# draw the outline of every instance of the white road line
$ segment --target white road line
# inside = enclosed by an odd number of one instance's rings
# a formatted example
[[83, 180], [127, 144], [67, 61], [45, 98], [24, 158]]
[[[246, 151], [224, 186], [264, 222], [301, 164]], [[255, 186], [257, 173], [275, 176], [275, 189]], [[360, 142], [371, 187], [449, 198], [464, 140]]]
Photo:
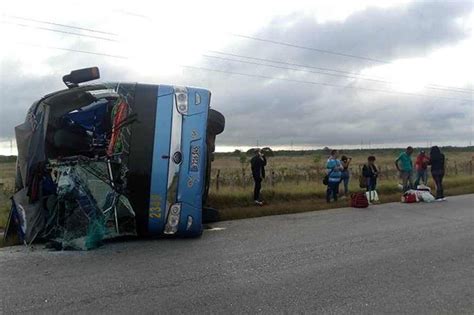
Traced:
[[227, 228], [217, 227], [213, 227], [215, 228], [206, 229], [206, 231], [221, 231], [226, 229]]

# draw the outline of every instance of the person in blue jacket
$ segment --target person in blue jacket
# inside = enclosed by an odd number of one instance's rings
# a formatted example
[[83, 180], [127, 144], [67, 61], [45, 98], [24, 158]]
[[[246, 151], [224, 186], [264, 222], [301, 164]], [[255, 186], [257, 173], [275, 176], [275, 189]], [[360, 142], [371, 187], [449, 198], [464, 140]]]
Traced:
[[331, 200], [331, 196], [334, 201], [337, 201], [338, 197], [339, 185], [341, 181], [343, 166], [340, 160], [337, 158], [338, 152], [337, 150], [332, 150], [331, 155], [328, 159], [326, 165], [326, 169], [328, 176], [328, 182], [326, 194], [326, 201], [329, 203]]

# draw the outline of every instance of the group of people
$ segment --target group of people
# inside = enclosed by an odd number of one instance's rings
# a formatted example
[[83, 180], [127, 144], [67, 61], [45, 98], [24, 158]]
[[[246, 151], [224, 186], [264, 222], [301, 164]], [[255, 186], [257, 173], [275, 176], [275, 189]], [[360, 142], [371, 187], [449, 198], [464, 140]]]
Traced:
[[413, 165], [412, 157], [414, 150], [410, 145], [405, 151], [401, 153], [395, 161], [396, 168], [399, 172], [404, 192], [411, 189], [415, 189], [419, 186], [420, 182], [427, 186], [428, 176], [428, 167], [431, 166], [431, 172], [436, 188], [436, 200], [445, 200], [443, 185], [443, 180], [445, 173], [445, 157], [437, 145], [431, 148], [429, 156], [422, 149], [415, 160], [415, 165]]
[[[420, 184], [427, 185], [428, 181], [428, 167], [431, 166], [431, 172], [436, 188], [436, 201], [445, 200], [443, 185], [443, 180], [445, 173], [445, 157], [438, 146], [432, 146], [429, 157], [424, 150], [420, 151], [414, 163], [413, 164], [412, 157], [414, 150], [410, 145], [405, 151], [401, 153], [395, 161], [396, 168], [399, 172], [404, 192], [413, 189], [417, 189]], [[350, 180], [349, 166], [352, 160], [350, 157], [343, 156], [338, 160], [338, 150], [333, 150], [326, 163], [327, 177], [326, 201], [329, 202], [332, 200], [337, 201], [339, 193], [339, 186], [341, 182], [344, 184], [344, 195], [348, 195], [349, 191], [349, 178]], [[360, 181], [360, 187], [366, 188], [370, 195], [372, 191], [376, 196], [377, 179], [379, 174], [379, 170], [375, 164], [376, 158], [372, 155], [367, 158], [367, 163], [363, 165]]]
[[[428, 167], [431, 166], [431, 173], [436, 186], [436, 200], [445, 200], [443, 185], [443, 179], [445, 172], [445, 157], [438, 146], [432, 146], [429, 157], [424, 150], [420, 151], [414, 164], [412, 158], [414, 148], [410, 146], [395, 159], [395, 164], [400, 176], [404, 192], [411, 189], [415, 189], [421, 184], [427, 185], [428, 181]], [[339, 187], [342, 182], [345, 196], [349, 195], [350, 165], [353, 159], [344, 155], [339, 159], [338, 150], [332, 150], [330, 155], [326, 163], [326, 173], [325, 184], [327, 184], [326, 199], [328, 203], [332, 200], [337, 201], [339, 194]], [[253, 179], [255, 184], [253, 197], [255, 204], [260, 206], [264, 204], [260, 198], [261, 184], [265, 176], [265, 167], [267, 163], [266, 158], [260, 149], [256, 149], [254, 157], [250, 161]], [[379, 174], [379, 170], [375, 163], [376, 157], [372, 155], [367, 157], [367, 162], [363, 165], [362, 172], [359, 182], [361, 188], [366, 188], [369, 193], [374, 192], [376, 195], [377, 181]]]
[[[338, 199], [340, 183], [343, 183], [344, 189], [344, 196], [349, 195], [349, 184], [350, 176], [349, 167], [353, 159], [344, 155], [338, 160], [338, 150], [332, 150], [326, 164], [327, 174], [327, 181], [326, 200], [328, 203], [332, 200], [337, 201]], [[362, 169], [362, 183], [360, 183], [361, 187], [367, 188], [367, 191], [372, 192], [376, 192], [377, 181], [379, 170], [375, 164], [376, 158], [372, 155], [367, 158], [367, 162]]]

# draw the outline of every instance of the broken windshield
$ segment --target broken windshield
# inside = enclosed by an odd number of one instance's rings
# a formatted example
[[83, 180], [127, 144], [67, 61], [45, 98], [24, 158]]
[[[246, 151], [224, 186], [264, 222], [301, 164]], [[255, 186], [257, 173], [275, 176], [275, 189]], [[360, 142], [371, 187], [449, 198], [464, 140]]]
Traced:
[[[30, 243], [37, 239], [45, 239], [53, 248], [64, 249], [90, 249], [98, 246], [103, 239], [123, 235], [135, 234], [135, 215], [127, 196], [127, 182], [129, 147], [131, 133], [130, 126], [136, 121], [132, 109], [133, 101], [133, 88], [116, 84], [85, 86], [55, 93], [35, 104], [21, 128], [25, 130], [24, 137], [18, 140], [28, 146], [19, 162], [24, 164], [25, 175], [20, 176], [22, 182], [13, 199], [13, 213], [19, 224], [23, 241]], [[28, 150], [29, 146], [37, 150]]]

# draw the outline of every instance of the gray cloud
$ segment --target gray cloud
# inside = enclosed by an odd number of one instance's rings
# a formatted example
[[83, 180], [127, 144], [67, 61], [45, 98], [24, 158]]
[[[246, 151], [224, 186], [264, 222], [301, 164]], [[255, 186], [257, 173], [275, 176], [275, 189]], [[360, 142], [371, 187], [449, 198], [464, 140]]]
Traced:
[[[354, 55], [367, 56], [375, 59], [391, 61], [398, 58], [421, 57], [428, 53], [433, 49], [455, 43], [470, 34], [464, 32], [456, 22], [457, 17], [467, 16], [473, 9], [473, 2], [469, 1], [435, 2], [416, 1], [405, 6], [387, 9], [375, 8], [370, 8], [352, 15], [342, 22], [332, 22], [319, 24], [312, 15], [303, 13], [290, 15], [277, 18], [258, 33], [256, 37], [267, 38], [277, 41], [289, 42], [311, 47], [318, 47], [328, 50], [344, 52]], [[265, 43], [249, 42], [246, 46], [240, 47], [243, 52], [258, 53], [266, 57], [279, 58], [285, 56], [294, 60], [310, 62], [317, 65], [339, 65], [343, 70], [352, 69], [358, 70], [371, 64], [358, 59], [342, 58], [326, 54], [316, 54], [310, 51], [291, 48], [285, 48]]]
[[[215, 73], [204, 73], [216, 78], [211, 82], [215, 104], [224, 110], [228, 118], [228, 129], [221, 139], [224, 143], [254, 145], [256, 141], [273, 145], [294, 143], [309, 144], [357, 144], [363, 139], [379, 143], [435, 140], [439, 141], [469, 139], [469, 110], [462, 101], [449, 100], [369, 92], [361, 90], [336, 88]], [[320, 48], [390, 61], [402, 58], [423, 57], [435, 49], [455, 44], [470, 35], [462, 30], [456, 20], [472, 12], [473, 3], [467, 2], [416, 2], [402, 7], [389, 9], [371, 8], [348, 17], [345, 21], [320, 24], [309, 14], [301, 13], [277, 18], [254, 36]], [[226, 51], [243, 55], [356, 72], [374, 64], [360, 59], [348, 58], [248, 40], [242, 40], [226, 49]], [[295, 79], [377, 89], [391, 89], [387, 85], [284, 70], [277, 70], [266, 67], [229, 62], [202, 60], [205, 67], [276, 77], [281, 76]], [[432, 93], [433, 97], [439, 95], [468, 99], [473, 95], [450, 93]], [[433, 91], [422, 91], [427, 95]]]
[[26, 111], [35, 100], [46, 94], [53, 89], [61, 88], [59, 84], [53, 83], [59, 79], [51, 75], [38, 77], [24, 76], [21, 72], [20, 67], [21, 63], [17, 60], [2, 60], [1, 65], [1, 78], [0, 82], [1, 86], [0, 95], [0, 140], [13, 137], [14, 132], [12, 128], [25, 120]]
[[[220, 136], [219, 143], [229, 145], [254, 145], [257, 140], [262, 144], [274, 145], [303, 144], [327, 145], [356, 144], [360, 141], [378, 143], [396, 143], [414, 141], [444, 141], [464, 139], [468, 140], [472, 133], [470, 126], [472, 108], [464, 102], [439, 99], [377, 93], [354, 89], [346, 89], [193, 70], [185, 70], [182, 77], [169, 78], [169, 83], [203, 86], [213, 91], [212, 105], [226, 114], [227, 126], [225, 133]], [[310, 14], [304, 12], [278, 17], [254, 35], [258, 37], [310, 46], [391, 61], [401, 58], [422, 57], [439, 48], [454, 44], [470, 36], [455, 21], [473, 12], [473, 5], [471, 1], [459, 2], [417, 2], [389, 9], [371, 8], [355, 13], [342, 22], [332, 22], [321, 24]], [[61, 76], [71, 69], [94, 65], [100, 66], [104, 80], [148, 81], [150, 79], [137, 72], [124, 71], [114, 60], [78, 54], [52, 58], [49, 62], [58, 72], [39, 77], [23, 76], [17, 72], [21, 62], [17, 60], [1, 60], [1, 108], [0, 139], [13, 136], [13, 127], [24, 119], [25, 111], [34, 100], [49, 92], [62, 87]], [[358, 72], [375, 63], [242, 39], [236, 39], [233, 44], [221, 50], [261, 58], [281, 60], [322, 67]], [[230, 71], [356, 87], [390, 89], [387, 85], [251, 65], [203, 59], [200, 66]], [[98, 45], [93, 45], [88, 41], [75, 41], [70, 47], [80, 47], [85, 50], [97, 50]], [[433, 93], [465, 98], [470, 95], [443, 93]]]
[[[110, 58], [100, 57], [91, 59], [90, 55], [77, 53], [79, 54], [64, 54], [50, 58], [47, 63], [55, 71], [47, 74], [27, 75], [22, 72], [22, 64], [21, 60], [13, 59], [2, 59], [0, 65], [0, 113], [0, 140], [4, 139], [8, 139], [14, 136], [14, 127], [24, 121], [27, 110], [33, 102], [39, 99], [43, 96], [54, 91], [66, 88], [62, 80], [62, 76], [66, 74], [71, 70], [92, 66], [99, 66], [104, 81], [111, 80], [113, 81], [121, 78], [125, 80], [130, 75], [135, 76], [136, 74], [129, 71], [125, 74], [120, 67], [117, 67]], [[97, 51], [97, 47], [89, 42], [80, 39], [73, 42], [69, 48], [81, 47], [82, 51]], [[29, 49], [29, 46], [19, 46], [18, 48]]]

